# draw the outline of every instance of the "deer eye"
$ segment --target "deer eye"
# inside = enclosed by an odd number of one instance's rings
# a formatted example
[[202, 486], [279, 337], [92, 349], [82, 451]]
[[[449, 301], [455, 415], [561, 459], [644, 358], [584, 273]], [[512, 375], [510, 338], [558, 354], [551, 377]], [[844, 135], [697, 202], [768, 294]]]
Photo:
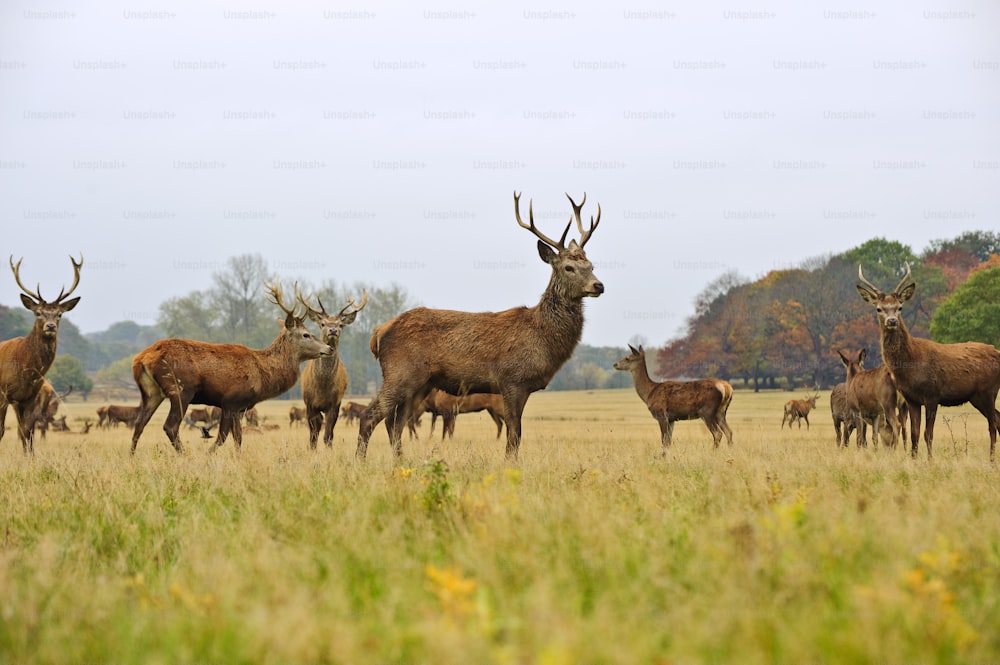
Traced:
[[575, 268], [571, 265], [566, 265], [565, 267], [565, 271], [571, 273], [575, 272]]

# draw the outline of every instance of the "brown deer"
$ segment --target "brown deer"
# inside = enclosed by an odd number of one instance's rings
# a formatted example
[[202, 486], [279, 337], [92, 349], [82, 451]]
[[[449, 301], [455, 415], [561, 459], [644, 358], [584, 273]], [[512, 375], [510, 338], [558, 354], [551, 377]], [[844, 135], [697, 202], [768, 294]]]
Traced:
[[661, 432], [661, 443], [664, 455], [671, 444], [674, 423], [679, 420], [702, 419], [713, 436], [714, 447], [718, 447], [724, 435], [728, 444], [732, 446], [732, 432], [726, 420], [727, 411], [733, 397], [733, 388], [727, 381], [711, 378], [689, 381], [672, 381], [656, 382], [649, 377], [643, 346], [636, 348], [629, 345], [630, 354], [613, 364], [616, 370], [631, 372], [637, 393], [659, 424]]
[[260, 422], [260, 416], [258, 410], [254, 407], [249, 409], [244, 413], [244, 417], [247, 425], [253, 427], [259, 427], [261, 423]]
[[105, 416], [105, 425], [108, 429], [112, 426], [118, 427], [118, 424], [123, 424], [127, 427], [134, 427], [140, 412], [140, 406], [110, 405], [106, 407]]
[[433, 436], [437, 418], [441, 417], [443, 422], [442, 441], [447, 437], [453, 438], [458, 414], [486, 411], [497, 427], [496, 439], [501, 436], [504, 420], [504, 408], [501, 396], [487, 393], [474, 393], [462, 396], [454, 396], [434, 388], [412, 415], [407, 423], [412, 438], [416, 436], [416, 425], [420, 415], [426, 412], [432, 415], [430, 432]]
[[911, 280], [910, 267], [907, 263], [905, 275], [890, 293], [884, 293], [864, 278], [860, 264], [858, 274], [861, 283], [856, 287], [862, 298], [876, 309], [880, 332], [880, 341], [883, 359], [907, 403], [910, 417], [911, 455], [917, 456], [920, 427], [919, 417], [921, 405], [926, 409], [926, 427], [924, 437], [929, 459], [932, 455], [933, 432], [938, 406], [957, 406], [968, 402], [986, 418], [990, 437], [990, 462], [995, 461], [997, 430], [1000, 425], [1000, 412], [995, 408], [1000, 385], [1000, 351], [989, 344], [974, 342], [943, 344], [911, 336], [901, 315], [903, 304], [912, 298], [917, 284]]
[[73, 284], [67, 293], [63, 287], [54, 301], [48, 302], [41, 296], [39, 286], [33, 291], [24, 286], [19, 274], [22, 259], [15, 265], [11, 255], [10, 264], [15, 280], [22, 292], [20, 296], [22, 304], [35, 315], [34, 325], [28, 335], [0, 342], [0, 440], [4, 435], [7, 406], [13, 404], [18, 423], [18, 434], [25, 454], [34, 455], [35, 400], [56, 355], [59, 323], [63, 314], [73, 309], [81, 298], [66, 299], [75, 291], [79, 283], [83, 261], [82, 254], [79, 262], [70, 257], [74, 272]]
[[800, 419], [805, 421], [809, 430], [809, 425], [808, 414], [816, 405], [819, 396], [817, 392], [811, 396], [807, 395], [801, 400], [790, 400], [785, 403], [782, 424], [782, 430], [787, 420], [790, 430], [793, 423], [798, 422], [799, 429], [801, 429], [801, 423]]
[[367, 407], [367, 405], [351, 401], [342, 407], [341, 412], [341, 417], [345, 419], [346, 423], [350, 424], [357, 420]]
[[170, 401], [170, 410], [162, 428], [178, 453], [183, 449], [178, 433], [183, 415], [191, 402], [222, 408], [222, 415], [217, 438], [212, 450], [217, 450], [232, 432], [237, 450], [242, 447], [242, 414], [257, 403], [284, 393], [298, 381], [300, 363], [324, 355], [330, 355], [334, 350], [319, 340], [303, 325], [304, 318], [295, 315], [295, 304], [290, 308], [284, 305], [280, 285], [266, 285], [272, 302], [286, 314], [279, 333], [268, 348], [260, 350], [237, 344], [221, 344], [174, 338], [160, 340], [138, 354], [133, 361], [133, 374], [141, 394], [141, 410], [134, 429], [131, 450], [133, 454], [143, 430], [156, 409], [165, 398]]
[[323, 440], [327, 447], [332, 447], [334, 428], [340, 414], [340, 405], [348, 385], [348, 372], [339, 355], [340, 336], [344, 327], [354, 322], [358, 313], [368, 303], [368, 293], [364, 290], [362, 301], [359, 306], [351, 298], [346, 306], [335, 315], [328, 314], [317, 295], [318, 310], [312, 307], [301, 294], [297, 294], [299, 302], [305, 307], [307, 316], [320, 327], [322, 341], [333, 349], [332, 355], [309, 361], [302, 372], [302, 395], [306, 408], [306, 419], [309, 429], [309, 447], [315, 450], [321, 427], [323, 431]]
[[884, 436], [890, 447], [895, 448], [900, 427], [897, 412], [897, 392], [894, 380], [885, 366], [866, 370], [862, 367], [867, 354], [867, 349], [862, 349], [854, 354], [840, 350], [838, 354], [846, 369], [846, 386], [848, 406], [855, 419], [855, 427], [858, 433], [858, 447], [867, 447], [865, 422], [871, 423], [873, 428], [873, 440], [877, 445], [880, 427], [883, 423], [887, 429]]
[[[458, 395], [481, 392], [502, 395], [507, 429], [506, 458], [517, 459], [520, 444], [522, 412], [530, 394], [547, 386], [554, 374], [569, 358], [581, 339], [584, 320], [583, 298], [601, 296], [605, 287], [595, 276], [584, 249], [600, 221], [601, 210], [598, 205], [596, 222], [592, 215], [589, 229], [584, 229], [580, 214], [587, 197], [578, 205], [567, 194], [574, 212], [558, 242], [537, 230], [529, 202], [529, 224], [523, 223], [519, 211], [519, 194], [513, 194], [516, 223], [538, 238], [537, 248], [540, 258], [552, 268], [550, 280], [537, 306], [479, 313], [421, 308], [410, 310], [375, 328], [369, 346], [383, 369], [383, 386], [364, 413], [359, 428], [357, 457], [365, 458], [369, 439], [374, 427], [384, 419], [394, 454], [401, 456], [401, 431], [409, 416], [433, 387]], [[565, 241], [574, 219], [580, 232], [580, 241]]]
[[289, 409], [289, 423], [291, 427], [297, 424], [301, 424], [305, 422], [306, 412], [304, 407], [291, 406]]
[[836, 433], [837, 445], [847, 447], [851, 433], [855, 430], [855, 417], [849, 406], [847, 394], [847, 386], [845, 382], [835, 385], [831, 391], [830, 400], [831, 414]]
[[221, 421], [222, 411], [219, 407], [211, 406], [213, 407], [195, 407], [189, 408], [184, 420], [187, 425], [192, 429], [200, 429], [204, 427], [212, 427]]

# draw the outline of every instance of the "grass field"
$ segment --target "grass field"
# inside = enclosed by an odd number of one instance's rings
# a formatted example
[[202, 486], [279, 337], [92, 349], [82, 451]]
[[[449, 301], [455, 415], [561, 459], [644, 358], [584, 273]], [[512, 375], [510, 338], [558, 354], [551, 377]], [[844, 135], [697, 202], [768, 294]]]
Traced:
[[[426, 416], [420, 441], [404, 441], [404, 459], [392, 459], [382, 426], [373, 437], [367, 463], [355, 463], [356, 426], [338, 425], [334, 449], [308, 450], [306, 429], [288, 427], [288, 402], [268, 402], [259, 408], [280, 430], [245, 436], [242, 455], [230, 443], [213, 455], [194, 431], [183, 429], [187, 454], [176, 456], [160, 428], [167, 406], [155, 415], [133, 458], [128, 455], [130, 432], [50, 433], [31, 461], [22, 455], [11, 415], [0, 455], [0, 662], [5, 663], [746, 663], [998, 663], [1000, 651], [1000, 471], [989, 463], [986, 421], [971, 409], [940, 410], [933, 462], [900, 450], [835, 448], [827, 393], [823, 393], [809, 429], [779, 429], [786, 393], [736, 393], [729, 415], [736, 445], [715, 449], [702, 422], [678, 423], [669, 455], [660, 457], [658, 428], [633, 391], [537, 393], [528, 402], [519, 464], [508, 464], [485, 414], [462, 415], [453, 441], [428, 440]], [[75, 402], [63, 406], [74, 429], [101, 404]]]

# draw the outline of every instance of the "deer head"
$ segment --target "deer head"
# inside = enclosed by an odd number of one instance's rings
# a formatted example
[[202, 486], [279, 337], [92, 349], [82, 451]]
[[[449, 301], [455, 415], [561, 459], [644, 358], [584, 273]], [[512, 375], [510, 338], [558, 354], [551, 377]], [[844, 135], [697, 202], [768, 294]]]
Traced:
[[[860, 265], [858, 273], [859, 279], [863, 284], [856, 287], [862, 298], [876, 309], [879, 325], [882, 330], [894, 330], [900, 326], [902, 305], [912, 297], [915, 291], [915, 282], [910, 281], [911, 273], [910, 266], [907, 262], [906, 267], [906, 273], [891, 293], [887, 294], [883, 292], [865, 278]], [[908, 285], [904, 286], [909, 281]]]
[[300, 361], [316, 358], [320, 356], [328, 356], [333, 354], [333, 349], [314, 336], [304, 325], [305, 316], [298, 316], [295, 310], [296, 306], [288, 307], [284, 302], [281, 288], [279, 284], [264, 284], [268, 293], [270, 302], [278, 306], [286, 315], [282, 325], [283, 329], [282, 337], [290, 343], [292, 348]]
[[[578, 206], [568, 194], [566, 194], [573, 208], [573, 215], [559, 240], [555, 241], [540, 232], [534, 224], [532, 202], [529, 200], [529, 224], [523, 223], [519, 210], [520, 193], [514, 192], [515, 215], [518, 225], [532, 232], [538, 239], [538, 250], [540, 258], [553, 268], [553, 279], [551, 286], [558, 294], [571, 299], [586, 297], [599, 297], [604, 291], [604, 285], [594, 276], [593, 265], [588, 259], [583, 248], [599, 225], [601, 213], [599, 204], [596, 221], [592, 215], [589, 229], [584, 229], [581, 217], [581, 211], [586, 199], [586, 193]], [[571, 240], [568, 247], [565, 243], [568, 232], [575, 219], [580, 235], [580, 241]]]
[[358, 313], [365, 307], [368, 301], [367, 290], [364, 290], [361, 305], [356, 304], [350, 297], [348, 304], [335, 315], [328, 314], [320, 298], [315, 296], [320, 309], [313, 308], [298, 290], [296, 293], [297, 299], [305, 308], [307, 316], [320, 327], [322, 338], [325, 343], [333, 345], [337, 342], [344, 326], [348, 325], [354, 322]]
[[63, 314], [73, 309], [79, 303], [80, 297], [65, 300], [78, 286], [83, 260], [82, 254], [79, 262], [70, 257], [74, 270], [74, 278], [72, 286], [68, 292], [62, 289], [56, 299], [51, 302], [46, 301], [40, 294], [40, 286], [33, 291], [27, 288], [20, 278], [19, 271], [23, 257], [15, 264], [11, 255], [10, 264], [16, 283], [23, 292], [20, 296], [23, 306], [35, 314], [36, 320], [35, 325], [45, 337], [54, 338], [58, 332], [59, 323]]
[[645, 366], [645, 361], [644, 350], [641, 345], [637, 349], [629, 344], [630, 355], [623, 358], [613, 364], [614, 369], [618, 370], [629, 371], [638, 366]]

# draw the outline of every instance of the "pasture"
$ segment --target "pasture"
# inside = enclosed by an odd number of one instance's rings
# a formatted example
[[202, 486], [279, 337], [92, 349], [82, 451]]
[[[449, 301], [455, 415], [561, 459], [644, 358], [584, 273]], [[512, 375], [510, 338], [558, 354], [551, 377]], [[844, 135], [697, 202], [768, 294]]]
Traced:
[[[527, 403], [520, 461], [509, 465], [491, 420], [483, 413], [459, 416], [454, 440], [429, 439], [426, 415], [418, 442], [403, 438], [403, 460], [392, 458], [384, 427], [375, 430], [365, 463], [354, 462], [357, 427], [338, 423], [333, 449], [308, 450], [308, 429], [288, 425], [288, 401], [268, 401], [257, 408], [278, 430], [246, 434], [240, 456], [229, 441], [213, 455], [195, 430], [181, 429], [186, 454], [177, 456], [160, 428], [168, 408], [162, 404], [130, 458], [130, 430], [52, 433], [37, 442], [33, 461], [22, 454], [11, 415], [0, 454], [0, 661], [43, 663], [622, 663], [885, 663], [998, 662], [1000, 656], [1000, 471], [988, 462], [987, 423], [969, 407], [939, 411], [933, 462], [898, 449], [836, 449], [826, 391], [810, 416], [811, 428], [780, 429], [783, 402], [802, 394], [736, 392], [729, 414], [735, 446], [715, 449], [701, 421], [678, 422], [669, 454], [661, 458], [658, 427], [633, 390], [536, 393]], [[102, 404], [93, 402], [63, 405], [74, 430]]]

